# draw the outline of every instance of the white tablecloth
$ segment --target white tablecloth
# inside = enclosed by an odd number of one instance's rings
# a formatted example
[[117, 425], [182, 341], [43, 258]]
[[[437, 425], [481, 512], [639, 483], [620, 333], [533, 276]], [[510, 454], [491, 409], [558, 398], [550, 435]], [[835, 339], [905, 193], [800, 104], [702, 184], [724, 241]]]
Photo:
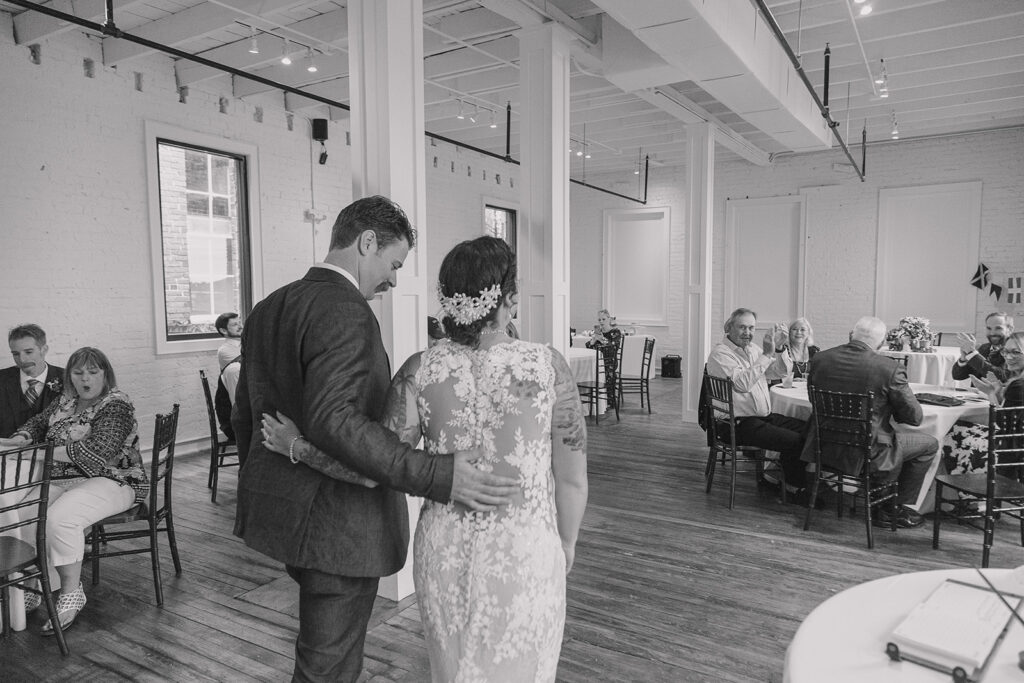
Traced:
[[591, 337], [587, 335], [578, 334], [571, 337], [571, 344], [572, 348], [579, 348], [581, 349], [586, 348], [586, 342], [590, 340]]
[[881, 354], [896, 358], [904, 356], [908, 357], [907, 372], [909, 382], [950, 387], [959, 386], [965, 388], [970, 386], [969, 381], [955, 382], [951, 374], [953, 367], [960, 356], [961, 351], [959, 347], [935, 347], [932, 352], [890, 351], [886, 350], [880, 351]]
[[[898, 423], [894, 425], [897, 432], [924, 432], [936, 438], [941, 443], [943, 438], [957, 420], [961, 418], [987, 424], [989, 402], [973, 393], [955, 391], [950, 388], [932, 385], [911, 383], [911, 388], [915, 394], [924, 392], [975, 399], [966, 401], [964, 405], [948, 407], [922, 404], [923, 420], [921, 425], [915, 427]], [[793, 388], [785, 389], [778, 385], [772, 388], [772, 411], [784, 415], [806, 419], [810, 416], [811, 410], [807, 392], [806, 383], [798, 382]], [[918, 498], [913, 507], [919, 511], [929, 511], [933, 508], [931, 493], [932, 484], [941, 462], [941, 458], [938, 454], [933, 460]]]
[[[577, 348], [574, 347], [567, 350], [566, 358], [570, 365], [577, 383], [589, 381], [595, 381], [597, 371], [598, 353], [595, 349]], [[600, 414], [604, 413], [606, 409], [606, 401], [600, 400], [596, 407], [596, 412]]]
[[[945, 579], [954, 579], [979, 585], [985, 584], [972, 568], [909, 573], [887, 577], [855, 586], [835, 595], [819, 605], [803, 621], [786, 652], [783, 683], [949, 683], [951, 676], [908, 661], [892, 662], [885, 653], [885, 646], [893, 629]], [[1018, 668], [1018, 652], [1024, 649], [1024, 626], [1013, 620], [987, 667], [983, 679], [986, 683], [1024, 680], [1024, 672]], [[985, 569], [985, 574], [999, 590], [1021, 594], [1024, 584], [1016, 571], [1007, 569]], [[955, 629], [958, 625], [952, 622], [948, 628]]]
[[[24, 609], [23, 592], [17, 588], [11, 588], [9, 604], [12, 630], [19, 631], [26, 629], [26, 615]], [[21, 527], [4, 533], [10, 535], [35, 545], [35, 525]], [[18, 503], [35, 492], [35, 488], [8, 493], [0, 497], [0, 504], [7, 505]], [[0, 526], [15, 523], [24, 518], [19, 516], [17, 511], [8, 513], [0, 514]], [[7, 462], [5, 476], [8, 482], [14, 481], [16, 474], [16, 462]], [[35, 513], [35, 507], [26, 510], [25, 516], [30, 516]], [[22, 471], [23, 476], [28, 473]], [[30, 481], [26, 478], [24, 482]]]

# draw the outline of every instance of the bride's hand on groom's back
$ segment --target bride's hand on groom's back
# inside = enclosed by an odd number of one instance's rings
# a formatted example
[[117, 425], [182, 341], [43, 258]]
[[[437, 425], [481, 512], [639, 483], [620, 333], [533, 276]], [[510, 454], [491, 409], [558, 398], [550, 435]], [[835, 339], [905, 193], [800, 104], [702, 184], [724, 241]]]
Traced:
[[462, 504], [474, 511], [491, 511], [515, 501], [521, 496], [521, 488], [516, 478], [494, 475], [477, 469], [473, 464], [480, 456], [480, 452], [476, 450], [456, 452], [454, 456], [454, 468], [451, 495], [451, 500]]

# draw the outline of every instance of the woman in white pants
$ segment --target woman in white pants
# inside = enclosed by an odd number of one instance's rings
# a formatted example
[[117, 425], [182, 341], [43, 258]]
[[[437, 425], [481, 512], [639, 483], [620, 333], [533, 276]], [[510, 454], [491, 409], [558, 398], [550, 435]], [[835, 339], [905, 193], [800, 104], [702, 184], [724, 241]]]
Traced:
[[[0, 448], [11, 448], [52, 439], [55, 446], [47, 524], [48, 556], [60, 579], [61, 591], [56, 604], [62, 631], [70, 626], [86, 603], [81, 577], [86, 529], [99, 520], [127, 509], [146, 498], [149, 487], [138, 446], [137, 424], [131, 399], [117, 389], [114, 371], [103, 351], [90, 347], [83, 347], [72, 354], [66, 366], [62, 394], [43, 412], [29, 420], [8, 439], [0, 439]], [[39, 606], [40, 597], [30, 593], [26, 595], [26, 612]], [[54, 634], [54, 625], [48, 621], [42, 631], [45, 636]]]

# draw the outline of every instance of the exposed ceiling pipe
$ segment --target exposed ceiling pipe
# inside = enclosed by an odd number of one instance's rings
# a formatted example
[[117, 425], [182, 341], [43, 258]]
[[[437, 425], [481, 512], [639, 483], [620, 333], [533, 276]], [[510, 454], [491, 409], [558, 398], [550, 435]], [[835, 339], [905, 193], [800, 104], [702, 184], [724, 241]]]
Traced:
[[[113, 0], [106, 0], [105, 22], [101, 24], [27, 0], [3, 0], [8, 3], [62, 20], [105, 35], [136, 43], [154, 50], [201, 64], [287, 92], [348, 111], [352, 110], [347, 104], [249, 73], [184, 51], [124, 32], [116, 27], [113, 12]], [[440, 135], [424, 131], [425, 136], [438, 139], [463, 148], [516, 165], [521, 165], [517, 160]], [[570, 178], [570, 182], [614, 196], [642, 204], [646, 204], [646, 200], [631, 197]]]
[[752, 0], [765, 18], [766, 22], [783, 48], [821, 113], [828, 123], [833, 135], [846, 155], [861, 181], [864, 182], [864, 173], [857, 163], [838, 129], [839, 124], [832, 119], [827, 107], [823, 104], [817, 93], [804, 72], [800, 59], [793, 51], [770, 10], [763, 0]]

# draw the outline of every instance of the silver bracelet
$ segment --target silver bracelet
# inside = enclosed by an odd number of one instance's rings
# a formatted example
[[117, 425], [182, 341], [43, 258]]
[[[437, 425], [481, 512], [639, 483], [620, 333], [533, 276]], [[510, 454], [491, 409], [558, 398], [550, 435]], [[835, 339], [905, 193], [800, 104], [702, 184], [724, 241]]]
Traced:
[[299, 462], [294, 453], [294, 446], [297, 441], [303, 438], [301, 434], [294, 437], [293, 438], [290, 443], [288, 452], [290, 460], [292, 464], [298, 464]]

